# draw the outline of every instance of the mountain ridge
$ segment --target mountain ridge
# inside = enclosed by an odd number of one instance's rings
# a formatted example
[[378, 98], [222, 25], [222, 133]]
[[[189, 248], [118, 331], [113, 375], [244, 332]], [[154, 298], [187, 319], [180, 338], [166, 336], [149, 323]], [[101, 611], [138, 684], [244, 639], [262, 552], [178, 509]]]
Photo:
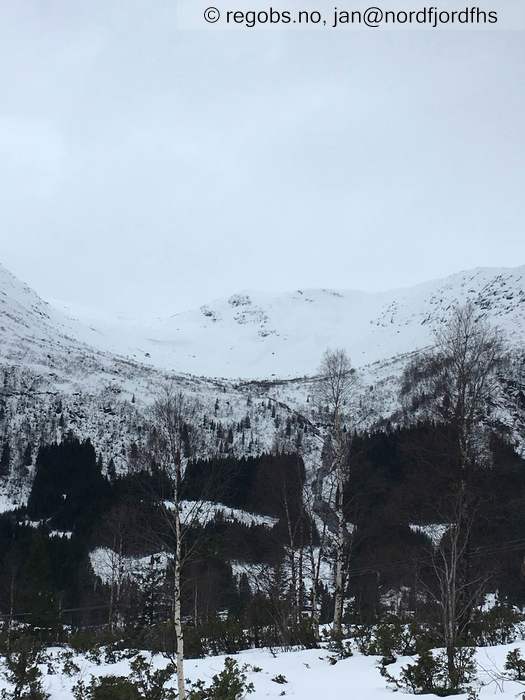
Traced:
[[425, 347], [432, 343], [434, 328], [447, 317], [452, 306], [470, 299], [477, 306], [480, 315], [501, 328], [513, 346], [525, 340], [525, 265], [514, 268], [478, 268], [416, 285], [383, 292], [362, 292], [358, 290], [304, 289], [283, 293], [244, 291], [193, 309], [146, 322], [127, 319], [94, 318], [83, 312], [55, 308], [0, 266], [0, 311], [7, 320], [2, 326], [14, 345], [20, 340], [31, 345], [71, 340], [75, 347], [92, 346], [96, 351], [122, 357], [157, 369], [204, 376], [248, 379], [283, 378], [314, 374], [324, 348], [338, 346], [346, 348], [356, 366], [366, 365]]

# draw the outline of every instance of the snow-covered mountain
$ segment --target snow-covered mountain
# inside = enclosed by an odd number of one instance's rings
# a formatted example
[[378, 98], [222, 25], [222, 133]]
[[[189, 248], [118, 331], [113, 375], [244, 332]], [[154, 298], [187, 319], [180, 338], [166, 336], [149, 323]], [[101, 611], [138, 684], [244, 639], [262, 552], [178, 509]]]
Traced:
[[453, 304], [471, 299], [486, 318], [503, 330], [512, 344], [521, 344], [525, 337], [525, 265], [512, 269], [485, 268], [464, 272], [409, 288], [377, 293], [335, 290], [299, 290], [286, 294], [241, 293], [171, 317], [144, 322], [97, 317], [69, 308], [59, 310], [44, 302], [30, 289], [0, 266], [0, 352], [19, 357], [23, 348], [31, 355], [38, 348], [72, 349], [89, 346], [106, 353], [116, 354], [158, 369], [215, 377], [246, 378], [293, 377], [313, 374], [326, 347], [345, 347], [358, 367], [421, 348], [432, 342], [433, 330], [438, 322], [446, 319]]
[[482, 269], [458, 274], [411, 288], [373, 294], [353, 291], [331, 290], [302, 290], [278, 295], [243, 293], [161, 321], [149, 330], [147, 348], [153, 362], [165, 366], [169, 364], [201, 374], [237, 377], [300, 376], [314, 372], [323, 351], [328, 347], [343, 347], [348, 350], [355, 364], [360, 366], [423, 347], [432, 342], [432, 333], [436, 323], [447, 318], [452, 304], [471, 298], [493, 323], [500, 325], [514, 342], [521, 342], [525, 334], [525, 266], [511, 270]]
[[[111, 352], [100, 339], [101, 332], [90, 325], [71, 318], [42, 300], [33, 290], [0, 266], [0, 451], [7, 442], [11, 448], [10, 478], [0, 485], [0, 512], [26, 501], [33, 471], [23, 460], [24, 450], [31, 446], [34, 460], [39, 443], [60, 442], [70, 430], [81, 439], [90, 438], [106, 467], [111, 459], [119, 472], [129, 466], [128, 456], [132, 443], [141, 444], [146, 435], [144, 428], [148, 406], [167, 383], [197, 402], [203, 422], [199, 452], [201, 456], [221, 454], [257, 454], [270, 451], [279, 441], [293, 443], [300, 429], [297, 425], [285, 435], [287, 420], [294, 411], [267, 398], [256, 389], [233, 382], [172, 371]], [[112, 339], [118, 339], [119, 325], [113, 329]], [[314, 455], [315, 446], [307, 452]]]
[[[363, 390], [373, 387], [377, 408], [375, 419], [390, 418], [398, 408], [398, 379], [407, 356], [431, 343], [434, 325], [447, 317], [452, 304], [472, 298], [481, 314], [500, 327], [514, 346], [522, 346], [525, 334], [525, 267], [510, 269], [479, 269], [411, 288], [375, 294], [324, 290], [302, 290], [283, 295], [239, 294], [198, 309], [148, 323], [96, 318], [53, 307], [0, 265], [0, 441], [17, 439], [13, 465], [20, 464], [25, 446], [58, 440], [70, 429], [81, 438], [89, 437], [106, 463], [112, 458], [118, 468], [126, 469], [128, 447], [140, 437], [145, 411], [161, 385], [170, 381], [200, 402], [204, 424], [202, 453], [258, 454], [280, 445], [284, 450], [302, 444], [307, 469], [315, 469], [320, 444], [311, 431], [304, 431], [304, 417], [311, 418], [307, 396], [311, 392], [310, 377], [315, 374], [322, 352], [328, 347], [346, 347], [357, 365], [363, 366]], [[509, 380], [511, 386], [494, 415], [508, 430], [519, 452], [525, 452], [523, 410], [516, 408], [521, 388]], [[24, 499], [15, 486], [14, 497]]]

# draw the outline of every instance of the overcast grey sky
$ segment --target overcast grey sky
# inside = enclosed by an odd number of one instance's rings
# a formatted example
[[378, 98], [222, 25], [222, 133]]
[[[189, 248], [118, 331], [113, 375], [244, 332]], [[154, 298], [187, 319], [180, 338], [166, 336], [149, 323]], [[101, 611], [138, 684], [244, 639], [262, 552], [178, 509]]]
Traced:
[[92, 0], [0, 0], [0, 261], [45, 296], [105, 309], [159, 313], [181, 310], [244, 288], [275, 290], [315, 287], [381, 289], [409, 284], [474, 266], [523, 264], [525, 260], [525, 43], [523, 30], [457, 31], [222, 31], [219, 27], [187, 29], [176, 0]]

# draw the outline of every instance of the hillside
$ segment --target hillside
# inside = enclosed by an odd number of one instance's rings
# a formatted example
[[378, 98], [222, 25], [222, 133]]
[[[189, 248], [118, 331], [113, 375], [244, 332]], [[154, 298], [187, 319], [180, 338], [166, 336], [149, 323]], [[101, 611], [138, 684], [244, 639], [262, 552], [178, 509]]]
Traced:
[[377, 293], [330, 290], [301, 290], [283, 294], [241, 293], [171, 317], [144, 322], [94, 317], [85, 312], [75, 314], [74, 309], [60, 310], [43, 301], [35, 292], [0, 266], [0, 350], [4, 358], [27, 364], [48, 364], [50, 354], [81, 354], [92, 351], [101, 358], [115, 355], [156, 369], [216, 377], [244, 378], [295, 377], [314, 373], [324, 348], [345, 347], [358, 367], [422, 348], [432, 342], [432, 334], [436, 324], [445, 319], [453, 304], [472, 299], [483, 316], [503, 330], [513, 345], [519, 345], [525, 339], [525, 266], [509, 269], [477, 269], [409, 288]]
[[[453, 304], [473, 300], [482, 315], [505, 331], [512, 343], [519, 345], [525, 338], [525, 266], [512, 269], [480, 269], [464, 272], [409, 288], [377, 293], [337, 290], [301, 290], [280, 294], [252, 292], [241, 293], [168, 318], [143, 322], [101, 320], [80, 314], [80, 319], [98, 329], [97, 344], [103, 348], [164, 369], [172, 369], [201, 375], [243, 378], [291, 377], [312, 374], [318, 365], [321, 353], [328, 347], [345, 347], [356, 365], [362, 366], [421, 348], [432, 342], [432, 333], [437, 323], [446, 319]], [[92, 336], [84, 333], [83, 340], [92, 342]]]
[[[0, 371], [3, 376], [1, 433], [6, 437], [16, 434], [20, 454], [27, 443], [59, 439], [70, 429], [82, 438], [89, 437], [105, 459], [125, 468], [128, 447], [136, 438], [148, 407], [161, 385], [169, 381], [198, 399], [204, 417], [234, 433], [227, 445], [210, 432], [202, 449], [206, 455], [226, 450], [241, 454], [256, 454], [280, 444], [302, 440], [302, 432], [294, 419], [295, 412], [307, 415], [311, 379], [285, 379], [315, 374], [321, 353], [329, 346], [347, 347], [355, 363], [362, 366], [362, 391], [374, 386], [375, 408], [368, 425], [394, 416], [399, 408], [397, 396], [398, 379], [408, 356], [431, 343], [434, 325], [445, 318], [452, 304], [472, 298], [485, 318], [502, 328], [514, 348], [521, 346], [525, 335], [525, 266], [511, 270], [478, 269], [407, 289], [375, 294], [322, 290], [300, 291], [282, 295], [240, 294], [192, 311], [146, 324], [74, 317], [42, 300], [37, 293], [0, 266]], [[523, 411], [519, 407], [519, 387], [510, 381], [507, 393], [497, 398], [496, 419], [505, 425], [520, 453], [523, 449]], [[306, 469], [314, 468], [320, 443], [312, 437], [304, 445]], [[252, 419], [249, 434], [236, 428], [247, 415]], [[252, 381], [208, 378], [248, 376]], [[269, 398], [276, 408], [269, 411]]]

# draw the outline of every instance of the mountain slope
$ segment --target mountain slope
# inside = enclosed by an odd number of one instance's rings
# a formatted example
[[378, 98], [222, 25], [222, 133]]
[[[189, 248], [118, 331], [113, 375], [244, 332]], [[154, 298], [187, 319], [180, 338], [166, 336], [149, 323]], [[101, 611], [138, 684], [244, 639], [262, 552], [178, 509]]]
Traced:
[[127, 320], [91, 318], [84, 312], [79, 319], [42, 301], [37, 294], [0, 266], [0, 351], [4, 357], [27, 361], [44, 362], [49, 352], [84, 352], [88, 346], [100, 354], [116, 354], [158, 369], [210, 376], [257, 378], [301, 376], [314, 373], [322, 353], [328, 347], [345, 347], [356, 365], [362, 366], [421, 348], [431, 343], [434, 326], [447, 317], [452, 305], [471, 299], [483, 316], [503, 330], [512, 344], [517, 345], [525, 340], [525, 266], [512, 269], [477, 269], [409, 288], [371, 294], [353, 291], [305, 290], [282, 294], [245, 293], [167, 318], [140, 323]]
[[447, 318], [452, 305], [471, 299], [489, 321], [501, 327], [513, 344], [522, 343], [525, 337], [525, 266], [513, 269], [478, 269], [408, 288], [373, 294], [353, 291], [305, 290], [282, 294], [244, 293], [186, 312], [145, 324], [122, 321], [94, 323], [98, 329], [97, 342], [101, 347], [159, 367], [191, 372], [199, 375], [251, 378], [300, 376], [314, 373], [322, 353], [328, 347], [345, 347], [356, 365], [360, 366], [419, 349], [431, 343], [435, 324]]
[[[314, 374], [322, 353], [327, 347], [346, 346], [357, 365], [363, 365], [363, 392], [372, 388], [377, 409], [369, 424], [396, 416], [399, 409], [398, 393], [399, 377], [408, 356], [432, 342], [432, 327], [448, 315], [451, 305], [469, 298], [490, 321], [500, 326], [515, 346], [523, 344], [525, 332], [525, 267], [508, 270], [474, 270], [408, 289], [376, 294], [322, 290], [302, 291], [280, 295], [242, 294], [147, 325], [112, 320], [75, 319], [40, 299], [36, 293], [0, 266], [0, 445], [7, 440], [17, 447], [12, 459], [12, 488], [3, 491], [23, 501], [28, 481], [24, 476], [23, 453], [27, 446], [58, 441], [71, 429], [79, 438], [90, 438], [106, 464], [113, 458], [118, 470], [127, 468], [130, 444], [140, 442], [146, 410], [161, 386], [169, 382], [197, 399], [206, 429], [200, 454], [257, 454], [277, 448], [287, 450], [301, 443], [307, 471], [312, 472], [318, 467], [320, 443], [311, 429], [306, 433], [302, 416], [311, 416], [308, 400], [312, 380], [305, 377], [290, 381], [285, 378]], [[525, 453], [525, 419], [520, 401], [522, 382], [510, 382], [492, 414], [505, 427], [519, 453]], [[261, 377], [267, 381], [233, 381], [212, 376]], [[520, 372], [518, 356], [514, 376]], [[20, 473], [25, 486], [20, 490]]]
[[[103, 458], [105, 466], [112, 458], [118, 470], [127, 468], [130, 444], [142, 442], [148, 407], [163, 386], [169, 383], [198, 403], [202, 415], [222, 426], [225, 433], [245, 418], [248, 410], [246, 393], [228, 382], [196, 377], [157, 368], [117, 355], [95, 346], [98, 331], [68, 317], [40, 299], [36, 293], [0, 266], [0, 451], [5, 441], [11, 444], [11, 475], [13, 484], [6, 489], [10, 498], [2, 505], [5, 488], [0, 489], [0, 509], [25, 498], [25, 466], [22, 459], [24, 449], [30, 444], [34, 456], [39, 443], [60, 442], [70, 429], [81, 439], [89, 438]], [[255, 453], [271, 449], [276, 432], [271, 413], [260, 401], [249, 410], [262, 413], [256, 424], [246, 437], [246, 446], [240, 446], [246, 436], [237, 430], [226, 447], [231, 450]], [[224, 447], [210, 429], [203, 434], [202, 455], [215, 454]]]

